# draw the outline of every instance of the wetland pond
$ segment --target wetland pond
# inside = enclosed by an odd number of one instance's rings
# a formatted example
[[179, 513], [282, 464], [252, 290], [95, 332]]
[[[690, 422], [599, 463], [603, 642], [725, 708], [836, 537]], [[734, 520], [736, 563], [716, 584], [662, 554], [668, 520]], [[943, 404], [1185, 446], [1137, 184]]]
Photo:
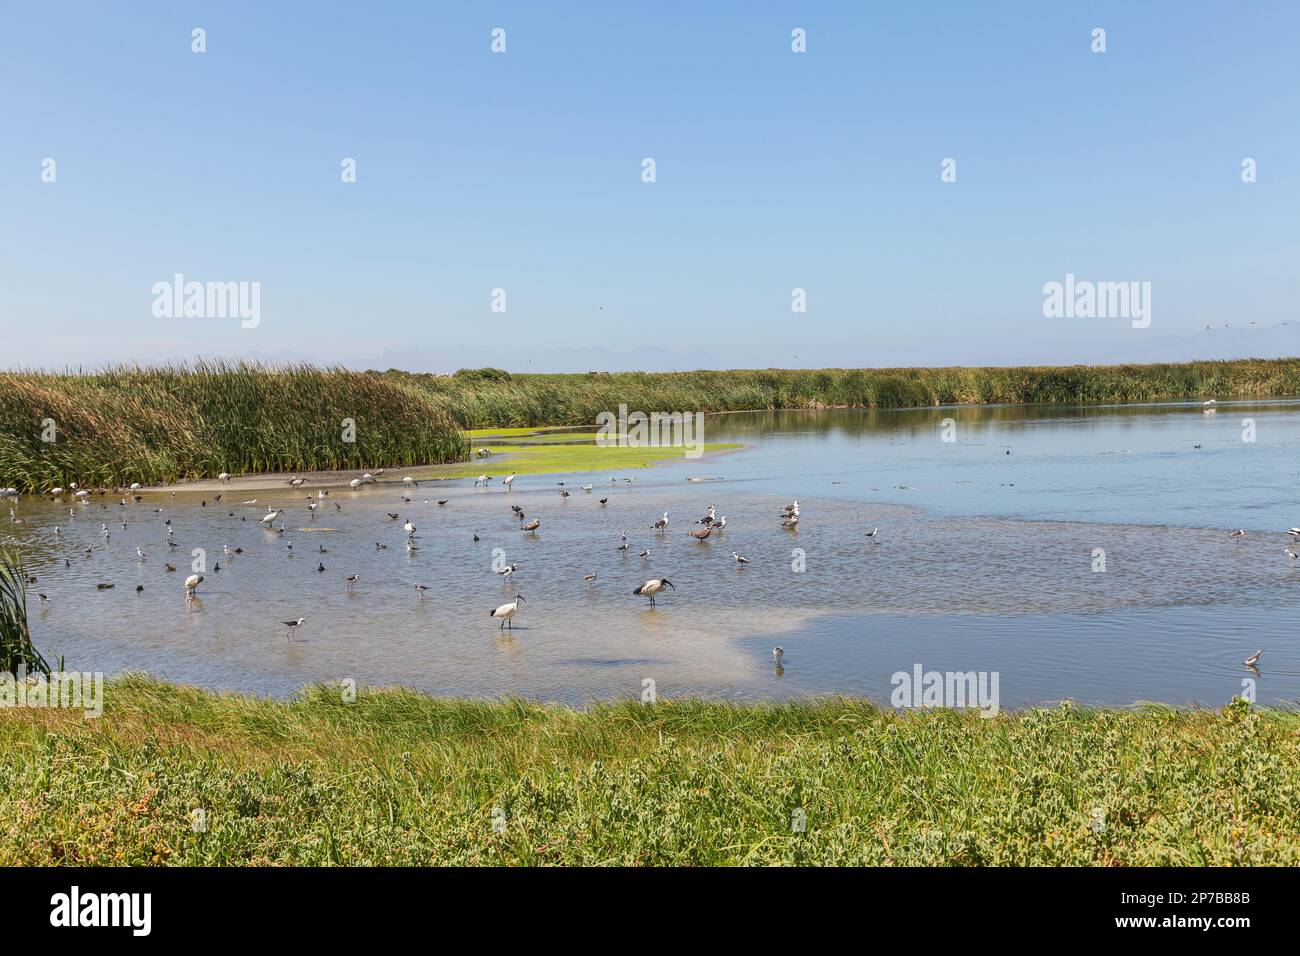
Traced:
[[[80, 503], [24, 495], [3, 535], [22, 549], [32, 575], [29, 608], [34, 641], [47, 658], [79, 671], [147, 671], [172, 682], [284, 696], [309, 683], [350, 679], [358, 685], [404, 685], [444, 696], [519, 696], [575, 704], [640, 696], [650, 680], [659, 696], [749, 700], [845, 693], [888, 703], [896, 671], [997, 672], [1002, 709], [1073, 699], [1085, 704], [1128, 705], [1141, 701], [1221, 706], [1251, 682], [1261, 705], [1300, 700], [1300, 642], [1291, 629], [1300, 589], [1285, 530], [1300, 524], [1300, 401], [1220, 402], [1211, 415], [1198, 402], [1098, 407], [1019, 406], [739, 413], [707, 417], [706, 441], [741, 444], [737, 450], [635, 470], [615, 467], [580, 474], [521, 474], [507, 491], [498, 480], [512, 470], [508, 444], [479, 466], [497, 478], [484, 489], [469, 479], [437, 480], [438, 469], [388, 469], [378, 482], [349, 490], [346, 476], [291, 489], [283, 479], [220, 487], [215, 482], [141, 491], [139, 502], [111, 492]], [[728, 523], [704, 542], [687, 535], [711, 504]], [[196, 548], [206, 552], [205, 580], [192, 600], [182, 592]], [[514, 629], [502, 632], [488, 611], [524, 594]], [[675, 583], [651, 608], [632, 589], [661, 575]], [[542, 522], [535, 533], [522, 532], [511, 504]], [[279, 534], [259, 522], [269, 507], [284, 508]], [[782, 528], [781, 510], [798, 499], [798, 530]], [[494, 561], [519, 565], [508, 579], [493, 572]], [[291, 642], [282, 621], [307, 619]], [[1263, 648], [1257, 672], [1241, 662]], [[406, 547], [408, 519], [417, 527], [413, 550]], [[411, 490], [396, 480], [407, 473], [421, 479]], [[667, 511], [666, 533], [650, 528]]]

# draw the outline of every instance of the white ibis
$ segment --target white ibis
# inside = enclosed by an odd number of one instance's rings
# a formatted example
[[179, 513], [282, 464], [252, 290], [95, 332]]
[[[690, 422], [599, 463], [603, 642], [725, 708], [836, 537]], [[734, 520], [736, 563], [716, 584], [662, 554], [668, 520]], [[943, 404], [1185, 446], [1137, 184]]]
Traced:
[[485, 487], [492, 481], [492, 477], [486, 474], [481, 475], [475, 480], [474, 484], [475, 488], [481, 484]]
[[635, 596], [645, 596], [649, 598], [651, 607], [655, 606], [655, 596], [663, 591], [667, 588], [671, 588], [675, 590], [675, 586], [666, 578], [652, 579], [647, 581], [632, 592]]
[[419, 482], [410, 476], [404, 476], [401, 480], [404, 485], [408, 487], [419, 487]]
[[231, 475], [227, 472], [222, 471], [218, 476], [218, 480], [222, 482], [229, 482]]
[[192, 594], [196, 591], [198, 586], [204, 579], [203, 575], [193, 574], [186, 578], [183, 585], [184, 589], [188, 594]]
[[512, 485], [512, 484], [515, 479], [515, 474], [513, 473], [507, 477], [503, 479], [503, 484], [508, 490]]
[[501, 620], [500, 628], [504, 628], [508, 624], [513, 628], [512, 621], [518, 610], [519, 603], [525, 600], [522, 595], [517, 594], [514, 601], [500, 606], [490, 611], [490, 617]]
[[361, 486], [362, 480], [354, 478], [348, 482], [350, 488], [355, 490]]

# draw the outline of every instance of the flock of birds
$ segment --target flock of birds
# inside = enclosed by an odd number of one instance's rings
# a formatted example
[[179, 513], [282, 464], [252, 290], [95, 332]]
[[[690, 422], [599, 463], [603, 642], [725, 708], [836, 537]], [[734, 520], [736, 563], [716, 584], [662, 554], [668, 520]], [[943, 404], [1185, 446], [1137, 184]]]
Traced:
[[[701, 542], [726, 533], [727, 515], [718, 516], [716, 506], [710, 505], [704, 515], [694, 520], [687, 536]], [[89, 504], [93, 493], [73, 483], [68, 488], [54, 487], [46, 495], [57, 502], [70, 496], [69, 520], [76, 520], [78, 506], [84, 510]], [[511, 628], [526, 598], [518, 592], [510, 602], [491, 608], [489, 615], [502, 629]], [[649, 578], [631, 592], [635, 596], [647, 598], [650, 607], [657, 607], [656, 598], [676, 586], [665, 576]], [[280, 538], [286, 533], [283, 508], [271, 507], [257, 521], [268, 533]], [[798, 530], [801, 513], [797, 499], [783, 507], [777, 516], [783, 529]], [[511, 512], [522, 532], [535, 535], [541, 527], [541, 518], [529, 518], [520, 505], [511, 504]], [[186, 600], [193, 600], [206, 578], [202, 573], [192, 573], [183, 580], [182, 589]], [[354, 491], [379, 482], [386, 472], [381, 468], [350, 480], [347, 486]], [[323, 488], [306, 500], [312, 522], [330, 493]], [[409, 517], [401, 527], [406, 534], [405, 545], [408, 552], [417, 550], [417, 527]], [[119, 503], [121, 507], [144, 500], [139, 482], [130, 484]], [[414, 499], [404, 492], [419, 488], [419, 481], [409, 475], [401, 478], [401, 501], [408, 504]], [[302, 616], [281, 622], [290, 642], [307, 619]], [[648, 528], [660, 536], [667, 535], [671, 517], [667, 511]], [[164, 520], [168, 550], [178, 547], [170, 518]], [[474, 487], [488, 488], [495, 478], [485, 473], [474, 480]], [[361, 578], [359, 572], [344, 576], [345, 586], [350, 592]], [[736, 551], [730, 552], [733, 562], [742, 569], [751, 560]], [[1264, 651], [1260, 649], [1242, 662], [1254, 670]], [[0, 488], [0, 496], [17, 501], [21, 496], [15, 488]], [[286, 482], [291, 488], [302, 488], [309, 480], [295, 475]], [[1296, 547], [1300, 547], [1300, 526], [1285, 531]], [[511, 563], [495, 573], [508, 579], [520, 565]], [[1284, 549], [1294, 568], [1300, 559], [1300, 552], [1290, 547]], [[629, 549], [627, 530], [623, 530], [617, 551], [626, 553]], [[517, 476], [513, 473], [499, 482], [505, 491], [510, 491]], [[102, 523], [100, 532], [106, 545], [112, 537], [107, 522]], [[565, 480], [556, 483], [562, 498], [571, 497]], [[15, 507], [10, 508], [10, 521], [15, 524], [24, 523]], [[875, 543], [881, 529], [873, 527], [864, 537]], [[223, 547], [225, 557], [243, 553], [243, 548]], [[644, 561], [651, 558], [652, 548], [646, 548], [636, 555]], [[1228, 533], [1231, 538], [1243, 538], [1247, 531], [1241, 528]], [[412, 585], [422, 598], [429, 588], [426, 584]], [[116, 587], [112, 582], [99, 582], [96, 587], [101, 591]], [[595, 484], [582, 484], [578, 490], [591, 495]], [[390, 523], [400, 520], [400, 513], [384, 512]], [[777, 646], [773, 653], [779, 667], [784, 650]], [[599, 576], [593, 571], [582, 578], [592, 585]], [[148, 558], [143, 547], [135, 548], [139, 562]], [[49, 604], [48, 594], [36, 594], [42, 605]], [[232, 476], [224, 472], [218, 476], [220, 482], [229, 482]], [[56, 538], [62, 537], [63, 530], [57, 524], [52, 531]], [[388, 545], [375, 541], [375, 550], [387, 550]], [[450, 499], [436, 499], [437, 506], [444, 507]], [[601, 507], [608, 504], [609, 496], [598, 498]], [[318, 573], [327, 571], [323, 561], [318, 561]], [[164, 570], [174, 572], [177, 568], [168, 561]], [[241, 502], [246, 506], [258, 504], [255, 498]], [[98, 496], [108, 495], [108, 489], [96, 489]], [[343, 511], [341, 503], [331, 502], [336, 511]], [[328, 550], [321, 544], [317, 552], [323, 556]], [[214, 504], [221, 504], [222, 494], [215, 495]], [[121, 521], [122, 530], [129, 527], [125, 516]], [[294, 545], [291, 539], [285, 548], [292, 553]], [[38, 583], [34, 574], [27, 579], [30, 584]], [[212, 570], [219, 572], [222, 566], [218, 560]], [[635, 477], [621, 479], [631, 485]], [[144, 591], [144, 585], [136, 585], [136, 592]], [[619, 480], [610, 477], [611, 486]], [[472, 540], [480, 541], [476, 531]], [[87, 556], [94, 550], [87, 546]], [[153, 511], [162, 514], [161, 506]]]

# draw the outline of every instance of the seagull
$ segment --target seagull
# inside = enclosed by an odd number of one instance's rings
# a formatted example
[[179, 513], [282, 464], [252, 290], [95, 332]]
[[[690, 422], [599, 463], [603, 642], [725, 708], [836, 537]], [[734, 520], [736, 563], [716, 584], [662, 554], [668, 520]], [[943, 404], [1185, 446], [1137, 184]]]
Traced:
[[649, 597], [651, 607], [655, 606], [655, 596], [660, 593], [666, 588], [676, 588], [666, 577], [661, 579], [652, 579], [647, 581], [632, 592], [635, 595]]
[[688, 532], [689, 535], [697, 540], [702, 541], [710, 537], [712, 531], [712, 527], [694, 530]]
[[518, 610], [518, 606], [520, 602], [525, 600], [522, 596], [517, 594], [514, 601], [510, 603], [502, 605], [490, 611], [490, 617], [500, 619], [501, 623], [500, 627], [503, 628], [509, 623], [512, 629], [512, 621]]
[[393, 521], [397, 520], [399, 517], [399, 513], [386, 513], [389, 519]]
[[721, 531], [725, 529], [727, 520], [727, 516], [723, 515], [720, 520], [714, 521], [710, 526], [712, 530]]
[[[449, 499], [442, 499], [437, 501], [437, 505], [441, 507], [446, 505]], [[427, 499], [425, 503], [427, 504]]]
[[290, 640], [295, 640], [295, 630], [305, 622], [305, 618], [301, 617], [293, 621], [286, 621], [282, 622], [286, 628], [286, 638]]
[[651, 553], [651, 549], [646, 549], [637, 556], [643, 559], [648, 558]]
[[145, 553], [141, 547], [137, 547], [137, 553], [139, 561], [144, 561], [146, 557]]
[[796, 529], [799, 519], [797, 515], [793, 513], [782, 519], [782, 526], [788, 529]]
[[1286, 533], [1293, 538], [1300, 539], [1300, 528], [1292, 528], [1288, 530], [1287, 529]]
[[580, 487], [584, 492], [589, 493], [592, 491], [594, 486], [591, 484], [581, 485]]
[[1255, 667], [1259, 660], [1263, 652], [1263, 649], [1257, 651], [1252, 655], [1243, 661], [1243, 664], [1248, 667]]
[[733, 558], [737, 564], [742, 565], [750, 563], [749, 559], [742, 556], [735, 552], [733, 552]]
[[527, 532], [535, 531], [540, 525], [540, 519], [535, 519], [522, 526], [521, 530]]
[[668, 512], [665, 511], [662, 518], [654, 523], [651, 528], [651, 530], [665, 530], [668, 523]]

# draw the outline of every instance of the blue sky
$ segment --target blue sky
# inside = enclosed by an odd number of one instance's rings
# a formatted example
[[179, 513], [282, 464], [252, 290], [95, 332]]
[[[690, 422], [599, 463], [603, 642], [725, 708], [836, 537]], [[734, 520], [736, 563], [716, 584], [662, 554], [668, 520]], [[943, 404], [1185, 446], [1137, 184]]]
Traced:
[[[1300, 7], [1292, 3], [712, 3], [708, 4], [508, 3], [0, 3], [0, 367], [85, 365], [217, 355], [440, 369], [484, 363], [520, 370], [986, 363], [1180, 357], [1179, 349], [1241, 350], [1240, 340], [1201, 339], [1205, 326], [1270, 327], [1295, 319], [1300, 283]], [[1069, 273], [1096, 280], [1152, 282], [1152, 327], [1138, 331], [1121, 319], [1045, 319], [1042, 286]], [[194, 280], [261, 282], [261, 324], [251, 330], [228, 318], [154, 318], [151, 286], [179, 272]], [[807, 289], [808, 313], [790, 312], [793, 287]], [[1242, 158], [1258, 161], [1258, 183], [1241, 183]], [[358, 182], [340, 182], [342, 158], [357, 159]], [[957, 159], [957, 183], [940, 182], [940, 162]], [[490, 52], [492, 28], [506, 29], [507, 53]], [[191, 53], [192, 28], [206, 29], [207, 53]], [[495, 287], [507, 289], [507, 313], [489, 310]], [[807, 30], [807, 53], [790, 51], [794, 27]], [[1107, 30], [1105, 54], [1090, 51], [1092, 28]], [[656, 160], [657, 182], [641, 182], [642, 158]], [[57, 182], [41, 183], [43, 159], [56, 160]]]

